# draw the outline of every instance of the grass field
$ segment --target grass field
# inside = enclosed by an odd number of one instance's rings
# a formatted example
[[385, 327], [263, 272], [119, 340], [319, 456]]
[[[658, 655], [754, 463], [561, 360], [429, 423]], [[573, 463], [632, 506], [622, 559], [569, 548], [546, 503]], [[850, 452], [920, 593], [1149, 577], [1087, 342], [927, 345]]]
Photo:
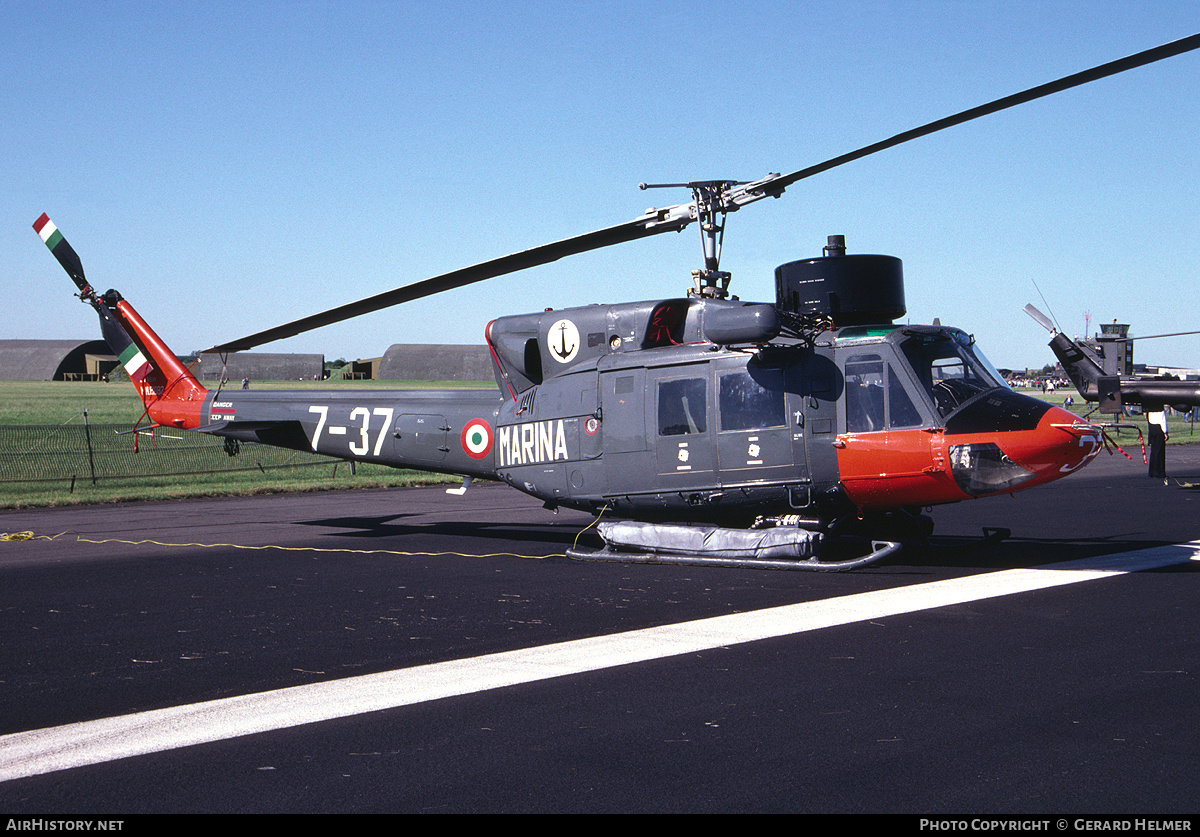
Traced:
[[[7, 508], [208, 496], [241, 495], [456, 482], [458, 478], [360, 463], [352, 469], [349, 462], [319, 457], [315, 464], [214, 473], [104, 479], [93, 485], [85, 472], [76, 479], [47, 482], [0, 482], [0, 508]], [[86, 418], [89, 425], [133, 425], [142, 417], [143, 407], [127, 380], [108, 382], [24, 382], [0, 381], [0, 425], [36, 425], [45, 427], [82, 426]], [[492, 388], [496, 384], [334, 380], [322, 382], [257, 382], [255, 390], [452, 389]], [[121, 439], [131, 445], [131, 435]]]
[[[57, 425], [76, 421], [82, 423], [85, 409], [91, 423], [134, 423], [142, 414], [143, 408], [128, 379], [109, 382], [0, 381], [0, 424], [39, 425]], [[254, 385], [255, 390], [305, 390], [326, 389], [346, 391], [356, 389], [492, 389], [495, 383], [435, 383], [412, 381], [331, 381], [259, 382]]]

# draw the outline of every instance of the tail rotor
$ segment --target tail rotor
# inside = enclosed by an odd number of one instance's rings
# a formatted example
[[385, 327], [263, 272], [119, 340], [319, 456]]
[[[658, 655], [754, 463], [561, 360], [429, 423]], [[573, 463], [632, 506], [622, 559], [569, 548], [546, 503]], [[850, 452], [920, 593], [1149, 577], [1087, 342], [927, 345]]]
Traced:
[[102, 295], [96, 293], [86, 279], [80, 258], [44, 212], [32, 226], [78, 288], [80, 299], [95, 310], [100, 320], [103, 337], [133, 383], [153, 422], [178, 427], [195, 427], [199, 425], [201, 403], [207, 391], [120, 294], [113, 289]]

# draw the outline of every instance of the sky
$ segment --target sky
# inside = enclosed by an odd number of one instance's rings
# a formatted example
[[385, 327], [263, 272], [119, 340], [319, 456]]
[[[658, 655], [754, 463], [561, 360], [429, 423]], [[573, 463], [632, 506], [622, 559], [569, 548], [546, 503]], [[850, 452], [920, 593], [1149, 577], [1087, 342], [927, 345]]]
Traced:
[[[92, 339], [98, 324], [31, 226], [46, 211], [80, 256], [93, 286], [118, 289], [175, 351], [187, 353], [440, 273], [633, 219], [646, 208], [688, 202], [686, 190], [639, 191], [638, 183], [757, 178], [797, 170], [958, 111], [1200, 31], [1200, 6], [1192, 0], [845, 0], [841, 2], [459, 2], [37, 2], [5, 0], [0, 43], [0, 155], [0, 339]], [[772, 301], [777, 264], [820, 255], [828, 234], [844, 234], [850, 252], [891, 254], [903, 260], [909, 322], [953, 324], [973, 334], [994, 365], [1019, 369], [1053, 362], [1045, 331], [1021, 311], [1031, 301], [1073, 336], [1117, 319], [1136, 336], [1200, 329], [1200, 50], [940, 132], [815, 176], [728, 216], [722, 263], [741, 299]], [[345, 359], [379, 357], [391, 343], [482, 343], [485, 324], [498, 316], [584, 305], [682, 296], [702, 258], [699, 231], [688, 229], [587, 253], [261, 346], [259, 351], [312, 352]], [[1140, 342], [1137, 362], [1200, 368], [1199, 336]]]

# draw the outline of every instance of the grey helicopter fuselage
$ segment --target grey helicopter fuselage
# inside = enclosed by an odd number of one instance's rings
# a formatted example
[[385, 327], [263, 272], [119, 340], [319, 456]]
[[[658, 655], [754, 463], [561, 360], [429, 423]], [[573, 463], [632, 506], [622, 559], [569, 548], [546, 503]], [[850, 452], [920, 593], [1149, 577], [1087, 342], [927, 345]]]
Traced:
[[1097, 428], [1062, 409], [1010, 390], [965, 332], [949, 327], [892, 324], [905, 313], [901, 262], [892, 256], [846, 255], [840, 237], [832, 237], [825, 257], [785, 263], [775, 270], [776, 303], [749, 303], [698, 294], [673, 299], [583, 307], [498, 318], [485, 328], [499, 390], [491, 393], [337, 389], [286, 392], [206, 389], [117, 291], [97, 294], [87, 283], [76, 255], [44, 214], [34, 226], [75, 281], [81, 299], [96, 310], [106, 340], [141, 398], [152, 427], [171, 427], [226, 437], [230, 455], [239, 454], [238, 440], [306, 450], [343, 459], [503, 481], [555, 507], [564, 506], [646, 521], [697, 521], [746, 526], [758, 516], [803, 518], [821, 529], [844, 521], [1028, 488], [1065, 476], [1087, 463], [1101, 447]]
[[1037, 486], [1078, 470], [1100, 449], [1097, 429], [1071, 413], [1009, 390], [964, 331], [942, 326], [892, 325], [905, 309], [899, 258], [840, 254], [788, 263], [775, 270], [775, 305], [703, 297], [580, 307], [500, 318], [487, 325], [498, 392], [345, 390], [295, 391], [206, 390], [119, 293], [95, 294], [76, 267], [77, 258], [44, 215], [36, 225], [100, 318], [103, 335], [133, 382], [152, 425], [193, 430], [235, 440], [308, 450], [344, 459], [503, 481], [555, 507], [564, 506], [627, 518], [748, 525], [757, 516], [797, 516], [823, 526], [843, 519], [924, 507]]
[[826, 521], [845, 514], [927, 506], [1037, 485], [1081, 467], [1098, 449], [1098, 440], [1069, 413], [1008, 389], [961, 330], [939, 326], [851, 326], [829, 329], [815, 338], [779, 337], [779, 314], [775, 305], [692, 297], [585, 307], [498, 318], [486, 327], [500, 393], [355, 391], [347, 394], [235, 391], [210, 394], [204, 401], [199, 430], [228, 437], [311, 450], [337, 457], [502, 481], [548, 504], [646, 520], [695, 520], [743, 525], [758, 515], [795, 514]]

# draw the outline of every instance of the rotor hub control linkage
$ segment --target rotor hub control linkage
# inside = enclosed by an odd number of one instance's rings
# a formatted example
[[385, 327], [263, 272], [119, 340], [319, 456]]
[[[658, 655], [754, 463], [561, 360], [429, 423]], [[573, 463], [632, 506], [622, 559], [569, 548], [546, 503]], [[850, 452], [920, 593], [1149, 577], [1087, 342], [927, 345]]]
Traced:
[[[649, 184], [640, 182], [639, 188], [643, 190], [654, 188], [689, 188], [692, 192], [694, 201], [686, 207], [693, 221], [699, 221], [704, 260], [704, 268], [692, 271], [693, 287], [687, 292], [692, 296], [719, 299], [727, 299], [731, 274], [719, 269], [726, 215], [743, 204], [766, 196], [762, 193], [733, 187], [759, 186], [763, 181], [750, 182], [723, 180], [708, 180], [682, 183]], [[765, 181], [780, 176], [772, 173]]]

